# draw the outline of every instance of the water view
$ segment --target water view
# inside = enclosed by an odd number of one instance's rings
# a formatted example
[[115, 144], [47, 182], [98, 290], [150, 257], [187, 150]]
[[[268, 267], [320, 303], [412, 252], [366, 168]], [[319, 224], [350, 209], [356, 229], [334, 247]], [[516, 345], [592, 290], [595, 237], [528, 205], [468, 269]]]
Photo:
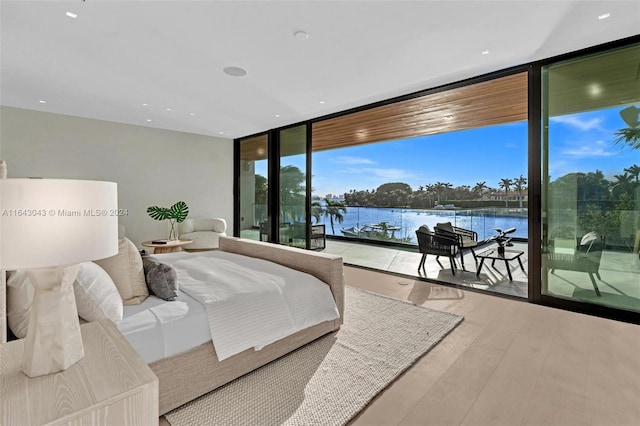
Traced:
[[[507, 229], [512, 227], [517, 229], [512, 235], [519, 238], [528, 238], [527, 209], [514, 209], [498, 208], [447, 210], [358, 207], [350, 206], [346, 208], [346, 213], [342, 213], [343, 223], [338, 223], [334, 218], [334, 230], [331, 229], [330, 219], [322, 216], [319, 223], [325, 224], [327, 235], [332, 235], [348, 237], [357, 236], [357, 230], [368, 230], [367, 226], [374, 226], [378, 232], [385, 226], [388, 238], [415, 244], [415, 230], [422, 225], [428, 225], [432, 230], [437, 223], [450, 222], [455, 226], [476, 231], [480, 240], [491, 237], [496, 234], [495, 228]], [[366, 233], [360, 232], [360, 238], [367, 238]], [[380, 226], [383, 221], [386, 225]]]

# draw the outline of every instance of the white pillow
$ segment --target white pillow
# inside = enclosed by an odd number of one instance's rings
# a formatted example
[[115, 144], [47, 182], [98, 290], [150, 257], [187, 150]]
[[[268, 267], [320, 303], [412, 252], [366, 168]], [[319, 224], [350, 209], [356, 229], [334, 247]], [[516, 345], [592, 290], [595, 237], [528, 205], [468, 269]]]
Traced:
[[131, 305], [138, 304], [145, 300], [149, 294], [145, 279], [142, 259], [137, 247], [126, 237], [119, 240], [119, 251], [117, 255], [104, 259], [95, 261], [95, 263], [102, 267], [112, 279], [116, 286], [124, 305]]
[[78, 314], [83, 319], [90, 322], [108, 319], [115, 323], [121, 321], [123, 317], [123, 306], [121, 297], [115, 284], [107, 272], [98, 265], [92, 262], [86, 262], [81, 264], [74, 284], [74, 290]]
[[35, 288], [27, 274], [26, 270], [9, 272], [7, 283], [7, 318], [9, 327], [15, 336], [19, 338], [24, 338], [27, 332], [31, 307], [34, 298]]

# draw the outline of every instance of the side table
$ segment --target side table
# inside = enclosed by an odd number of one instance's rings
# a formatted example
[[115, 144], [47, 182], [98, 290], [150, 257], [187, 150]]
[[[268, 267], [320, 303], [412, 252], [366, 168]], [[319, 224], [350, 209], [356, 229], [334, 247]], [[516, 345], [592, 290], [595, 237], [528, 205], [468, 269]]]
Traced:
[[106, 321], [83, 324], [81, 330], [86, 357], [64, 371], [35, 378], [28, 378], [21, 370], [21, 361], [23, 350], [23, 339], [0, 344], [0, 392], [1, 396], [0, 424], [8, 426], [19, 425], [159, 425], [159, 388], [157, 377], [118, 331], [112, 323]]
[[504, 261], [509, 279], [509, 281], [513, 281], [511, 271], [509, 265], [509, 261], [513, 260], [517, 260], [519, 264], [522, 271], [525, 272], [522, 262], [520, 258], [524, 253], [524, 251], [510, 250], [504, 250], [504, 253], [499, 253], [497, 249], [491, 249], [475, 255], [477, 258], [481, 259], [480, 263], [478, 267], [476, 275], [479, 277], [481, 271], [484, 264], [485, 259], [492, 259], [492, 267], [495, 267], [495, 260], [500, 260]]
[[150, 247], [154, 247], [154, 254], [170, 253], [174, 252], [178, 252], [183, 250], [182, 246], [189, 244], [193, 242], [192, 240], [177, 240], [165, 243], [154, 243], [152, 239], [151, 241], [146, 241], [142, 243], [143, 246]]

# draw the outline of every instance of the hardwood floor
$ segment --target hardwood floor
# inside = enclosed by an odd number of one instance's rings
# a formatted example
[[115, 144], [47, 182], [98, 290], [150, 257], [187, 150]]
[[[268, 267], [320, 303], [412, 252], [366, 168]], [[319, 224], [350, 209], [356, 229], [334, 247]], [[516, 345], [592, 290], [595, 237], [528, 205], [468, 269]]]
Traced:
[[636, 425], [640, 420], [640, 326], [535, 305], [347, 266], [344, 277], [349, 285], [436, 309], [462, 314], [466, 319], [453, 332], [373, 401], [351, 424], [356, 425], [560, 425]]
[[[555, 309], [353, 267], [345, 267], [345, 284], [432, 308], [464, 315], [465, 319], [455, 330], [384, 391], [350, 424], [354, 426], [487, 425], [630, 426], [640, 424], [640, 326]], [[169, 425], [162, 417], [160, 425]]]

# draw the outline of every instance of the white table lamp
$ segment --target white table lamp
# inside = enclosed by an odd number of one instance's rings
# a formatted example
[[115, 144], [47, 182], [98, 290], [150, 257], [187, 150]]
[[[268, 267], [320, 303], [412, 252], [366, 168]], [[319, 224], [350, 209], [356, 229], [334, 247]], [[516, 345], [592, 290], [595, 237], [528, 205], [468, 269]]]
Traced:
[[0, 270], [28, 269], [28, 273], [35, 287], [35, 291], [25, 343], [23, 373], [32, 377], [63, 371], [84, 357], [84, 353], [73, 289], [73, 285], [78, 269], [77, 263], [109, 257], [118, 253], [117, 184], [110, 182], [52, 179], [0, 179]]

